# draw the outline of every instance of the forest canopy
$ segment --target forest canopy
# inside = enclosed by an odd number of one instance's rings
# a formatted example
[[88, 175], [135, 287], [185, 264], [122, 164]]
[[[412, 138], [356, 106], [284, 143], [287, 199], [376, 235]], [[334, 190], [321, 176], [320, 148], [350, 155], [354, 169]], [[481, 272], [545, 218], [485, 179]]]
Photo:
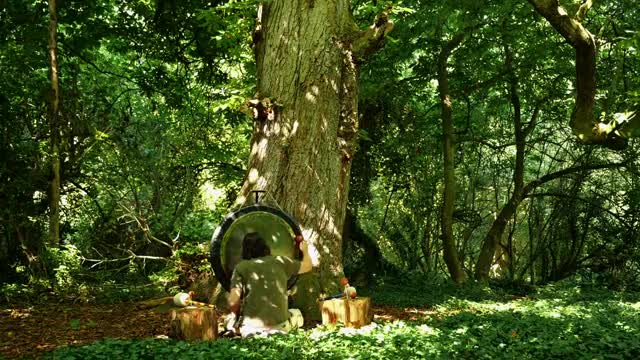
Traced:
[[[450, 279], [456, 283], [493, 280], [540, 285], [580, 275], [619, 289], [640, 286], [640, 176], [638, 172], [640, 88], [640, 7], [636, 1], [405, 1], [390, 3], [353, 0], [346, 12], [323, 12], [284, 26], [257, 1], [156, 0], [48, 1], [0, 1], [0, 154], [0, 282], [17, 292], [24, 285], [82, 297], [97, 286], [116, 286], [119, 280], [156, 284], [167, 289], [186, 288], [209, 274], [208, 247], [212, 232], [229, 209], [246, 203], [250, 191], [261, 187], [300, 222], [317, 253], [314, 263], [322, 281], [314, 285], [328, 291], [344, 272], [367, 284], [380, 277], [407, 274]], [[295, 11], [322, 11], [312, 2]], [[333, 36], [313, 31], [323, 25]]]

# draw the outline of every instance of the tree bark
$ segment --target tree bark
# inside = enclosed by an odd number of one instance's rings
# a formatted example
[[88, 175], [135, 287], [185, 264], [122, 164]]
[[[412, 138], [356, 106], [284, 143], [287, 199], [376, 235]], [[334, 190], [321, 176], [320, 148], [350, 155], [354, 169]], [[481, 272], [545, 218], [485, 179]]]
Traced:
[[453, 236], [453, 221], [454, 203], [456, 195], [456, 184], [454, 164], [455, 141], [454, 136], [454, 128], [452, 116], [452, 101], [449, 93], [448, 74], [447, 66], [449, 57], [451, 53], [463, 40], [466, 34], [462, 32], [455, 35], [443, 48], [440, 53], [438, 60], [438, 87], [441, 105], [441, 112], [443, 135], [444, 185], [443, 194], [443, 205], [441, 215], [441, 229], [443, 245], [443, 256], [452, 280], [456, 283], [462, 283], [466, 280], [466, 276], [460, 262], [458, 254], [455, 240]]
[[218, 333], [217, 316], [214, 308], [199, 308], [190, 306], [185, 308], [175, 309], [170, 312], [170, 324], [169, 337], [180, 340], [216, 340]]
[[322, 314], [322, 325], [336, 325], [337, 323], [341, 323], [346, 327], [360, 328], [371, 323], [372, 317], [370, 297], [358, 297], [354, 299], [345, 298], [337, 299], [332, 299], [319, 302], [319, 307]]
[[576, 86], [576, 99], [570, 122], [573, 133], [583, 142], [589, 144], [601, 144], [613, 149], [622, 149], [626, 147], [626, 138], [640, 136], [640, 117], [637, 110], [628, 120], [617, 129], [610, 124], [605, 123], [595, 117], [594, 110], [596, 91], [596, 61], [597, 49], [595, 37], [581, 24], [592, 5], [592, 0], [584, 1], [574, 16], [570, 16], [565, 9], [561, 7], [558, 0], [528, 0], [539, 14], [543, 16], [553, 27], [575, 50]]
[[319, 292], [332, 293], [339, 291], [339, 279], [343, 276], [342, 259], [342, 229], [344, 224], [351, 164], [357, 142], [358, 120], [358, 64], [370, 53], [382, 45], [385, 34], [393, 27], [384, 13], [377, 17], [375, 24], [365, 30], [358, 30], [352, 18], [349, 1], [323, 2], [282, 0], [259, 3], [254, 40], [257, 69], [257, 95], [249, 103], [253, 110], [254, 126], [248, 170], [236, 204], [245, 204], [252, 189], [265, 190], [278, 204], [301, 224], [304, 236], [310, 242], [310, 253], [315, 270], [311, 280], [301, 281], [296, 302], [300, 309], [318, 313], [316, 299]]
[[[352, 211], [348, 209], [347, 212], [343, 234], [343, 238], [345, 241], [349, 240], [356, 244], [364, 250], [364, 261], [367, 281], [373, 280], [375, 275], [383, 275], [396, 274], [399, 272], [397, 268], [386, 260], [382, 254], [375, 239], [370, 238], [358, 225], [357, 217]], [[347, 234], [347, 229], [349, 229], [349, 234]]]
[[55, 0], [48, 0], [50, 21], [48, 45], [50, 75], [51, 87], [49, 116], [50, 134], [51, 178], [49, 192], [49, 207], [50, 211], [49, 224], [49, 246], [56, 247], [60, 244], [59, 234], [60, 228], [60, 188], [61, 184], [60, 177], [60, 142], [61, 140], [59, 122], [61, 105], [61, 98], [59, 82], [59, 71], [57, 53], [57, 12]]

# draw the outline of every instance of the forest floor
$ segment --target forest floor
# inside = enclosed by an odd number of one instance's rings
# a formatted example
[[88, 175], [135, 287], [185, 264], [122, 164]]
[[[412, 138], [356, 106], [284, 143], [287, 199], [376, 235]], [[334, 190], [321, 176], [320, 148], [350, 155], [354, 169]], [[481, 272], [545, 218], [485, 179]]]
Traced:
[[291, 359], [355, 359], [490, 358], [585, 358], [640, 358], [640, 292], [622, 293], [599, 288], [583, 288], [572, 286], [549, 286], [525, 293], [517, 291], [505, 291], [474, 286], [460, 288], [449, 285], [388, 283], [384, 286], [361, 290], [361, 294], [371, 297], [373, 302], [374, 323], [357, 330], [322, 326], [315, 326], [283, 336], [246, 339], [221, 339], [211, 342], [184, 343], [168, 339], [168, 313], [154, 310], [139, 310], [132, 302], [107, 305], [73, 305], [66, 303], [6, 307], [0, 308], [0, 358], [108, 359], [131, 358], [173, 359], [212, 358]]
[[[59, 347], [83, 345], [106, 339], [125, 339], [166, 338], [169, 331], [168, 316], [166, 312], [149, 309], [138, 310], [130, 302], [120, 304], [94, 305], [46, 304], [8, 308], [0, 308], [0, 355], [9, 358], [36, 358]], [[387, 306], [375, 306], [372, 310], [374, 314], [374, 321], [415, 320], [421, 315], [429, 314], [428, 310], [410, 307], [406, 308]]]
[[127, 303], [122, 304], [96, 305], [47, 304], [22, 307], [22, 306], [0, 309], [0, 354], [12, 358], [26, 357], [31, 358], [63, 346], [86, 344], [107, 338], [124, 339], [140, 339], [167, 334], [168, 328], [167, 315], [153, 310], [137, 310]]

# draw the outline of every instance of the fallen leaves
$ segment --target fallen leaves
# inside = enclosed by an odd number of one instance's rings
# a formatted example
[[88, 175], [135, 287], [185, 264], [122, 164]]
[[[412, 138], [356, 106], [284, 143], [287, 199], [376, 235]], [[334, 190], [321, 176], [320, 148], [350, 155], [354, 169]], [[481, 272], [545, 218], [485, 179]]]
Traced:
[[128, 339], [146, 338], [165, 335], [168, 331], [168, 322], [164, 313], [160, 313], [149, 310], [134, 310], [127, 304], [105, 305], [91, 305], [68, 307], [63, 307], [57, 304], [21, 308], [5, 309], [0, 310], [0, 354], [10, 358], [17, 357], [36, 357], [44, 352], [49, 351], [61, 346], [86, 344], [107, 338]]

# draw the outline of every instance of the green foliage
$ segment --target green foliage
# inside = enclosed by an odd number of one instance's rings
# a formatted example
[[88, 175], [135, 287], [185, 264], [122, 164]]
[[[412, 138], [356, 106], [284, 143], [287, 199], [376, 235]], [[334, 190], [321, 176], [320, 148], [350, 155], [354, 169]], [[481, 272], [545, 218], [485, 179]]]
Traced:
[[[579, 164], [636, 159], [637, 145], [622, 154], [577, 146], [566, 126], [573, 104], [575, 73], [572, 60], [575, 54], [548, 22], [536, 15], [532, 6], [525, 2], [508, 1], [496, 3], [462, 2], [404, 2], [401, 6], [414, 9], [398, 19], [385, 48], [363, 65], [360, 98], [361, 126], [365, 132], [352, 171], [350, 208], [357, 214], [360, 227], [374, 239], [385, 257], [404, 270], [432, 274], [447, 273], [442, 265], [442, 246], [440, 240], [440, 214], [443, 180], [437, 68], [440, 53], [448, 41], [460, 33], [466, 35], [463, 41], [451, 54], [447, 70], [456, 136], [455, 172], [457, 193], [455, 212], [454, 235], [461, 261], [467, 274], [472, 274], [484, 237], [512, 192], [515, 157], [514, 134], [514, 112], [509, 93], [509, 79], [515, 76], [523, 123], [529, 125], [536, 108], [540, 111], [527, 141], [524, 163], [524, 183], [558, 170]], [[559, 179], [540, 188], [541, 198], [523, 200], [514, 219], [509, 219], [500, 249], [512, 246], [515, 255], [509, 260], [505, 254], [493, 277], [540, 284], [558, 280], [581, 271], [592, 271], [610, 286], [621, 288], [638, 287], [638, 242], [636, 201], [626, 197], [636, 192], [636, 170], [624, 170], [613, 175], [607, 171], [579, 174]], [[639, 63], [636, 55], [638, 21], [622, 14], [638, 14], [638, 3], [605, 1], [591, 10], [584, 25], [605, 45], [598, 52], [598, 97], [596, 113], [615, 116], [636, 108]], [[360, 21], [368, 22], [383, 5], [379, 2], [361, 1], [354, 6]], [[513, 73], [507, 74], [505, 52], [507, 46], [513, 53]]]
[[210, 274], [211, 270], [211, 266], [209, 260], [209, 250], [208, 243], [197, 244], [195, 243], [184, 243], [175, 251], [169, 263], [162, 270], [149, 275], [149, 280], [156, 284], [162, 285], [167, 293], [176, 293], [188, 288], [202, 277]]
[[114, 276], [132, 278], [131, 272], [140, 272], [139, 277], [163, 268], [163, 260], [103, 261], [129, 258], [132, 254], [159, 258], [170, 257], [174, 247], [179, 250], [183, 242], [202, 243], [209, 241], [216, 223], [224, 212], [243, 175], [251, 124], [241, 110], [247, 96], [252, 93], [250, 34], [253, 2], [240, 2], [223, 5], [206, 1], [131, 1], [109, 0], [89, 3], [71, 0], [59, 3], [58, 50], [65, 126], [62, 130], [62, 237], [65, 241], [61, 249], [44, 249], [47, 230], [47, 191], [49, 175], [49, 152], [47, 112], [49, 82], [47, 56], [48, 14], [46, 4], [21, 1], [0, 4], [2, 35], [0, 44], [3, 90], [0, 96], [0, 151], [3, 155], [0, 166], [0, 282], [34, 282], [41, 278], [52, 281], [56, 293], [84, 293], [84, 288]]
[[485, 300], [491, 300], [498, 301], [503, 300], [505, 296], [500, 290], [496, 291], [487, 287], [479, 286], [472, 282], [462, 285], [456, 285], [443, 276], [433, 277], [425, 277], [418, 274], [407, 275], [400, 277], [381, 278], [376, 285], [372, 287], [365, 288], [358, 291], [361, 295], [370, 297], [375, 304], [392, 306], [411, 307], [432, 307], [447, 302], [455, 303], [459, 299], [480, 301]]
[[[47, 111], [50, 98], [47, 57], [48, 17], [46, 2], [0, 1], [0, 212], [0, 282], [6, 294], [38, 302], [53, 294], [83, 301], [128, 301], [164, 290], [187, 287], [209, 271], [206, 247], [214, 229], [239, 189], [244, 174], [253, 124], [246, 114], [246, 100], [255, 95], [255, 67], [252, 46], [257, 1], [159, 0], [58, 1], [60, 81], [63, 102], [62, 157], [62, 244], [47, 245], [50, 133]], [[395, 26], [383, 49], [359, 66], [361, 77], [359, 96], [359, 147], [351, 169], [349, 208], [361, 230], [388, 262], [415, 277], [426, 274], [432, 279], [445, 279], [439, 226], [443, 179], [437, 67], [440, 51], [459, 33], [467, 38], [451, 54], [447, 68], [456, 136], [455, 170], [457, 191], [454, 233], [464, 270], [470, 275], [487, 231], [513, 191], [514, 161], [514, 111], [508, 87], [515, 78], [524, 125], [535, 125], [528, 136], [524, 164], [524, 182], [576, 165], [627, 160], [627, 166], [618, 170], [576, 173], [541, 187], [520, 205], [500, 244], [513, 256], [498, 255], [494, 276], [512, 284], [553, 282], [579, 274], [590, 281], [617, 289], [640, 289], [640, 184], [637, 143], [621, 154], [577, 146], [567, 126], [574, 98], [574, 49], [525, 1], [356, 1], [352, 5], [357, 28], [366, 29], [386, 9]], [[640, 104], [640, 11], [637, 0], [601, 1], [589, 13], [585, 24], [598, 40], [598, 94], [595, 113], [618, 123]], [[370, 250], [345, 239], [345, 268], [373, 274], [377, 286], [389, 286], [379, 268], [367, 269]], [[402, 301], [407, 305], [436, 305], [449, 295], [483, 298], [486, 288], [434, 290], [428, 298], [409, 289]], [[506, 71], [506, 48], [513, 52], [513, 71]], [[430, 280], [435, 288], [449, 288], [443, 280]], [[379, 303], [393, 303], [393, 299], [381, 297]]]
[[[119, 340], [108, 340], [81, 347], [70, 347], [60, 349], [44, 357], [58, 359], [146, 358], [170, 358], [189, 359], [193, 358], [292, 359], [361, 359], [486, 358], [509, 359], [515, 358], [536, 359], [563, 358], [585, 359], [600, 358], [637, 358], [640, 354], [640, 293], [623, 294], [595, 288], [586, 290], [575, 286], [558, 286], [542, 288], [526, 297], [513, 298], [490, 289], [460, 289], [428, 283], [415, 282], [375, 289], [372, 294], [379, 294], [378, 299], [398, 300], [397, 305], [409, 306], [405, 299], [409, 291], [418, 291], [435, 302], [426, 308], [415, 304], [404, 310], [409, 316], [408, 320], [378, 322], [360, 329], [336, 328], [322, 326], [281, 336], [240, 340], [221, 339], [216, 341], [190, 343], [152, 339], [123, 341]], [[431, 296], [434, 291], [443, 294]]]
[[81, 320], [79, 319], [74, 319], [69, 322], [69, 327], [73, 330], [78, 331], [76, 330], [80, 330], [80, 326]]
[[81, 296], [88, 296], [88, 288], [86, 284], [80, 284], [81, 276], [85, 271], [82, 265], [82, 259], [79, 251], [74, 245], [68, 245], [63, 248], [51, 248], [47, 250], [47, 261], [54, 274], [54, 290], [63, 295], [72, 292]]

